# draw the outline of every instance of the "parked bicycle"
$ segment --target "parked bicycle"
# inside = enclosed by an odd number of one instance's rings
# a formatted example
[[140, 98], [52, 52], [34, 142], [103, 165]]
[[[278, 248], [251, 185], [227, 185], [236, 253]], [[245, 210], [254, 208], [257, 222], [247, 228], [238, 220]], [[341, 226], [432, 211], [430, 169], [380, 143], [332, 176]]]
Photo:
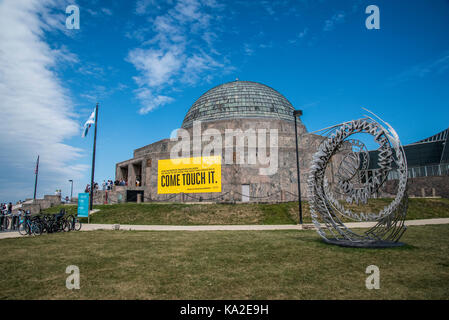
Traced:
[[51, 233], [64, 231], [66, 232], [74, 230], [75, 231], [79, 231], [81, 228], [81, 223], [79, 220], [79, 218], [73, 215], [68, 215], [64, 209], [61, 209], [58, 214], [49, 214], [41, 215], [39, 218], [42, 224], [43, 228], [43, 232]]
[[20, 235], [40, 235], [42, 232], [41, 226], [37, 220], [33, 217], [31, 219], [29, 211], [27, 211], [21, 220], [18, 230]]
[[75, 231], [79, 231], [81, 229], [82, 225], [78, 217], [72, 215], [67, 218], [70, 226], [70, 230], [69, 231], [73, 230]]
[[7, 214], [7, 210], [2, 210], [0, 213], [0, 231], [4, 231], [8, 229], [9, 223], [9, 215]]
[[59, 213], [55, 214], [42, 214], [32, 215], [28, 209], [25, 213], [21, 208], [18, 211], [12, 214], [8, 214], [7, 210], [0, 211], [0, 231], [11, 231], [16, 230], [23, 235], [36, 235], [44, 233], [66, 232], [73, 231], [79, 231], [82, 225], [79, 219], [76, 215], [66, 213], [65, 209], [61, 209]]

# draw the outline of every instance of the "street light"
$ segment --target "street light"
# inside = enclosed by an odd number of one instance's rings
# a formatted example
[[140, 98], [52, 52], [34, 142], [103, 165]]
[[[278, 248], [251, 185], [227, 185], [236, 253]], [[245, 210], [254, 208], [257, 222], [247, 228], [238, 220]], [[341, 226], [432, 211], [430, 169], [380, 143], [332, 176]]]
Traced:
[[73, 180], [69, 180], [67, 181], [71, 182], [71, 191], [70, 202], [72, 203], [73, 188]]
[[295, 130], [296, 150], [296, 156], [297, 170], [298, 190], [298, 194], [299, 214], [299, 224], [303, 224], [302, 213], [301, 195], [300, 182], [300, 176], [299, 159], [298, 142], [297, 121], [297, 117], [301, 116], [303, 114], [302, 110], [294, 110], [293, 114], [295, 121]]

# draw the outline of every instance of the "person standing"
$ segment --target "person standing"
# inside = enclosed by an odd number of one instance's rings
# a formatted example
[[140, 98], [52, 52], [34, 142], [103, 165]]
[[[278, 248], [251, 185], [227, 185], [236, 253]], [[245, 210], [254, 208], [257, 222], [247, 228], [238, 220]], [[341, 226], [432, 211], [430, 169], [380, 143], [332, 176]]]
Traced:
[[15, 213], [13, 213], [11, 219], [11, 229], [14, 230], [18, 230], [19, 222], [18, 224], [19, 217], [19, 213], [17, 212]]
[[5, 218], [4, 216], [5, 212], [3, 208], [3, 204], [2, 203], [0, 214], [0, 231], [3, 231], [4, 227], [4, 222]]

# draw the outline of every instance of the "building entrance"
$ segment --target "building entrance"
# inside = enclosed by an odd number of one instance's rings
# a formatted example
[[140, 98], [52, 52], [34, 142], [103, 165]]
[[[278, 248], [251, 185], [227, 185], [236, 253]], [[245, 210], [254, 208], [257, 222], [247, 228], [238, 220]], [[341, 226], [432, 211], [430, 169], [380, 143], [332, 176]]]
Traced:
[[142, 201], [144, 201], [144, 191], [142, 190], [127, 190], [126, 193], [126, 201], [129, 202], [137, 202], [137, 195], [141, 193]]

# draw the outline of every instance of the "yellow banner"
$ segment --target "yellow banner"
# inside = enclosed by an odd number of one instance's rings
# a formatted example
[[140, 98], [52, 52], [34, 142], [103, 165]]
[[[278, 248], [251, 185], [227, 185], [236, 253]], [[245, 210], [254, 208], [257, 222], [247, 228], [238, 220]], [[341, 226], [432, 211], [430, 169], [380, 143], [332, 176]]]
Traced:
[[221, 192], [221, 156], [211, 156], [209, 157], [201, 157], [174, 159], [158, 160], [158, 194], [191, 193], [202, 193]]

